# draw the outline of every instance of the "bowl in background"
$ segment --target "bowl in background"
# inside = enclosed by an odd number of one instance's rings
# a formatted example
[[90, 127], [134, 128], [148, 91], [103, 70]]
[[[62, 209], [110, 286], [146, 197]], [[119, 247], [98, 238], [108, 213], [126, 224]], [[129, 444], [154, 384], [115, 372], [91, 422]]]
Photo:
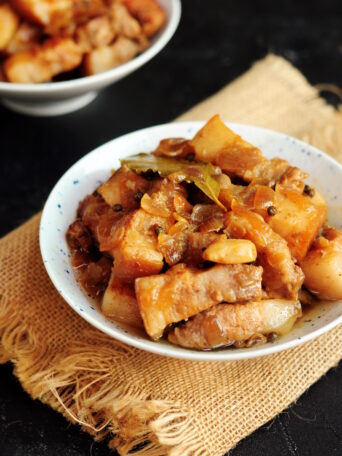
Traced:
[[100, 90], [118, 81], [133, 72], [153, 58], [156, 54], [162, 50], [176, 31], [181, 15], [181, 5], [180, 0], [158, 0], [158, 1], [166, 13], [166, 22], [164, 26], [151, 40], [149, 48], [139, 55], [130, 61], [110, 70], [90, 76], [59, 82], [52, 82], [40, 84], [23, 84], [4, 82], [0, 82], [0, 98], [3, 105], [15, 111], [25, 114], [36, 116], [54, 116], [69, 113], [82, 108], [94, 100]]

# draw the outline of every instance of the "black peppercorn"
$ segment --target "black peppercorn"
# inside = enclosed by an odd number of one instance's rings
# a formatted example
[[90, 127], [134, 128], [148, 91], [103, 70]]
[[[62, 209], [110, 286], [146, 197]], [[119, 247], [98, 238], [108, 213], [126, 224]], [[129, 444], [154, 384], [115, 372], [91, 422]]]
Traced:
[[159, 234], [164, 232], [163, 228], [159, 225], [155, 224], [157, 225], [153, 225], [153, 227], [152, 227], [155, 234], [158, 236]]
[[139, 204], [144, 194], [139, 189], [134, 195], [134, 198]]
[[313, 197], [315, 195], [315, 191], [314, 188], [310, 187], [309, 185], [305, 184], [303, 191], [303, 193], [309, 196], [309, 197]]
[[267, 208], [267, 212], [269, 216], [275, 216], [277, 214], [277, 210], [275, 206], [270, 206]]
[[270, 342], [271, 343], [275, 341], [278, 337], [277, 333], [273, 332], [269, 334], [268, 334], [267, 338], [267, 342]]
[[191, 152], [192, 153], [188, 153], [185, 158], [186, 160], [193, 161], [195, 158], [195, 153]]
[[112, 211], [119, 212], [123, 210], [123, 206], [120, 204], [115, 204], [115, 206], [114, 204], [112, 208], [114, 210]]

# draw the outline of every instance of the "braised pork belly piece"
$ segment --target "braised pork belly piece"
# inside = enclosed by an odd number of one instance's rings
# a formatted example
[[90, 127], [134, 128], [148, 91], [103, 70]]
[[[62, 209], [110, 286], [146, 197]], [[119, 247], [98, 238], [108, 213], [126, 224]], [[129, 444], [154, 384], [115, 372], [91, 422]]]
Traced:
[[316, 189], [311, 196], [304, 190], [309, 187], [300, 181], [294, 181], [288, 184], [277, 184], [274, 189], [264, 185], [255, 184], [251, 184], [247, 186], [235, 185], [230, 182], [223, 187], [220, 192], [219, 198], [226, 206], [231, 208], [233, 203], [258, 214], [262, 216], [264, 219], [274, 231], [286, 240], [292, 255], [297, 261], [301, 261], [305, 256], [310, 246], [317, 235], [320, 229], [326, 221], [328, 213], [327, 205], [322, 197]]
[[297, 318], [301, 316], [301, 306], [299, 302], [281, 299], [273, 300], [251, 301], [247, 303], [225, 304], [219, 304], [199, 314], [172, 330], [168, 335], [168, 340], [173, 343], [187, 348], [208, 349], [234, 345], [239, 348], [253, 346], [267, 341], [267, 337], [271, 335], [273, 339], [289, 332], [293, 326]]
[[71, 38], [51, 38], [38, 48], [27, 51], [19, 52], [8, 57], [3, 66], [4, 73], [6, 77], [10, 82], [23, 83], [37, 83], [48, 82], [55, 76], [61, 73], [73, 70], [81, 64], [82, 60], [82, 54], [79, 48]]
[[240, 239], [247, 239], [253, 242], [256, 248], [258, 255], [258, 262], [263, 268], [263, 283], [267, 292], [270, 297], [284, 297], [290, 299], [296, 298], [298, 292], [302, 285], [304, 278], [302, 271], [293, 261], [287, 242], [280, 236], [274, 232], [270, 226], [263, 220], [261, 216], [236, 205], [231, 212], [227, 213], [225, 222], [226, 226], [225, 231], [230, 237]]
[[221, 302], [235, 302], [261, 298], [262, 289], [261, 288], [262, 268], [249, 265], [216, 265], [206, 270], [186, 267], [184, 264], [180, 264], [163, 274], [137, 279], [135, 283], [135, 289], [140, 311], [144, 322], [145, 328], [150, 337], [154, 339], [161, 337], [166, 326], [188, 318]]
[[267, 160], [259, 149], [244, 140], [225, 125], [218, 116], [214, 116], [195, 136], [189, 143], [195, 151], [196, 159], [212, 163], [218, 166], [228, 175], [241, 178], [247, 182], [254, 182], [263, 183], [272, 186], [286, 176], [288, 181], [293, 173], [296, 180], [304, 180], [308, 175], [297, 168], [293, 168], [287, 161], [276, 158], [271, 160]]
[[113, 208], [116, 212], [127, 211], [139, 208], [140, 198], [139, 200], [139, 195], [143, 194], [150, 188], [150, 182], [125, 166], [123, 166], [116, 171], [110, 178], [97, 189], [97, 193], [99, 193], [107, 204]]
[[167, 220], [161, 217], [152, 216], [141, 209], [139, 209], [122, 217], [113, 227], [108, 240], [100, 246], [102, 251], [110, 250], [114, 258], [114, 263], [113, 270], [117, 277], [128, 282], [133, 282], [138, 277], [147, 276], [159, 273], [163, 267], [163, 255], [158, 249], [157, 235], [154, 231], [154, 226], [166, 226]]

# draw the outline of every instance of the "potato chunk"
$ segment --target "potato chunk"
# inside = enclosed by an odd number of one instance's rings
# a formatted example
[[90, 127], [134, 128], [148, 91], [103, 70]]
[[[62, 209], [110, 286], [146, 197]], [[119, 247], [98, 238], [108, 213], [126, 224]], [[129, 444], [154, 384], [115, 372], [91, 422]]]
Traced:
[[259, 340], [266, 342], [266, 336], [273, 332], [279, 336], [289, 332], [297, 319], [301, 316], [301, 306], [299, 301], [295, 301], [279, 299], [274, 300], [252, 301], [247, 303], [227, 304], [219, 304], [195, 316], [169, 333], [168, 340], [173, 343], [184, 347], [202, 350], [235, 344], [240, 347]]
[[203, 259], [218, 263], [227, 264], [238, 264], [247, 263], [255, 261], [257, 257], [257, 253], [255, 245], [251, 241], [242, 239], [227, 239], [226, 235], [222, 235], [208, 246], [203, 253]]
[[310, 246], [318, 232], [326, 221], [328, 213], [327, 205], [316, 189], [314, 197], [311, 197], [303, 193], [303, 184], [300, 189], [288, 187], [278, 184], [276, 187], [274, 205], [277, 211], [276, 215], [268, 218], [268, 222], [272, 229], [286, 240], [292, 255], [299, 262], [304, 258]]
[[140, 314], [137, 301], [136, 299], [133, 285], [122, 282], [112, 273], [108, 286], [104, 293], [101, 305], [101, 309], [104, 315], [115, 320], [129, 324], [136, 327], [143, 327], [143, 323]]
[[128, 168], [127, 166], [122, 166], [103, 184], [96, 191], [101, 195], [108, 205], [112, 207], [117, 204], [121, 205], [123, 210], [128, 211], [139, 207], [139, 199], [136, 198], [137, 192], [144, 193], [149, 189], [149, 182], [144, 178]]
[[9, 4], [5, 3], [0, 5], [0, 51], [5, 49], [11, 40], [15, 33], [19, 25], [19, 18], [10, 6]]
[[325, 227], [322, 234], [313, 244], [307, 255], [300, 264], [305, 275], [304, 285], [319, 299], [334, 300], [342, 299], [342, 232], [330, 227]]
[[11, 40], [8, 44], [6, 48], [6, 54], [15, 54], [19, 52], [24, 52], [32, 50], [34, 48], [39, 46], [39, 40], [41, 36], [41, 32], [39, 28], [35, 25], [31, 24], [27, 22], [23, 22], [16, 31]]
[[136, 295], [146, 331], [154, 340], [161, 337], [166, 326], [188, 318], [222, 301], [231, 302], [261, 298], [261, 282], [262, 268], [248, 265], [217, 265], [207, 270], [202, 270], [194, 268], [188, 268], [183, 264], [179, 264], [164, 274], [136, 279], [135, 284]]

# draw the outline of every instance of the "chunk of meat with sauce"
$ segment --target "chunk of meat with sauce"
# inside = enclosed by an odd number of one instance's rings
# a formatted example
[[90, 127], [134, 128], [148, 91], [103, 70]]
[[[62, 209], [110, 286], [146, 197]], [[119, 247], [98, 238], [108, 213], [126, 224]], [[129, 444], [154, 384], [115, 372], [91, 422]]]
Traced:
[[134, 287], [132, 284], [128, 284], [121, 281], [112, 273], [111, 277], [102, 299], [101, 305], [101, 309], [104, 315], [115, 320], [137, 327], [143, 327], [143, 324], [135, 294]]
[[243, 173], [243, 179], [248, 182], [258, 183], [272, 187], [279, 182], [289, 183], [294, 182], [301, 181], [308, 177], [307, 173], [303, 172], [299, 168], [291, 166], [287, 161], [279, 158], [274, 158], [269, 160], [265, 159], [250, 169], [245, 170]]
[[84, 62], [84, 70], [86, 75], [91, 75], [103, 72], [109, 70], [129, 61], [146, 48], [147, 43], [141, 43], [122, 36], [120, 36], [113, 44], [95, 49], [85, 55]]
[[96, 299], [102, 295], [106, 288], [110, 277], [113, 259], [103, 256], [94, 257], [93, 255], [84, 254], [84, 252], [78, 251], [74, 252], [72, 264], [77, 274], [77, 281], [81, 283], [86, 292]]
[[192, 205], [187, 200], [187, 191], [183, 184], [171, 181], [166, 178], [164, 179], [156, 179], [152, 181], [150, 191], [149, 189], [148, 194], [143, 197], [141, 201], [141, 207], [150, 214], [167, 218], [172, 217], [175, 212], [180, 216], [188, 218], [190, 216], [192, 209]]
[[89, 230], [82, 220], [78, 219], [68, 227], [66, 235], [67, 242], [72, 254], [72, 263], [73, 267], [76, 272], [76, 278], [81, 284], [88, 294], [94, 297], [100, 296], [104, 291], [108, 283], [111, 271], [113, 260], [107, 256], [101, 255], [96, 246]]
[[[230, 208], [233, 201], [246, 209], [260, 214], [271, 227], [274, 231], [286, 240], [292, 255], [297, 261], [301, 261], [305, 256], [311, 244], [326, 220], [328, 212], [327, 206], [324, 200], [317, 190], [312, 198], [304, 193], [304, 183], [298, 182], [295, 186], [289, 185], [277, 184], [274, 190], [267, 186], [256, 184], [251, 184], [244, 186], [230, 184], [230, 185], [221, 189], [219, 197], [221, 202]], [[276, 212], [270, 215], [268, 210], [272, 205]]]
[[81, 219], [76, 219], [69, 227], [66, 234], [66, 239], [72, 255], [72, 264], [76, 272], [77, 281], [81, 283], [82, 287], [93, 297], [99, 297], [103, 293], [107, 286], [109, 280], [113, 262], [112, 258], [103, 255], [99, 252], [92, 235], [89, 229]]
[[105, 0], [90, 0], [92, 1], [84, 0], [72, 0], [73, 6], [73, 18], [76, 23], [82, 23], [90, 19], [90, 18], [99, 16], [107, 12], [107, 6]]
[[[158, 250], [162, 253], [165, 260], [168, 265], [172, 266], [180, 262], [184, 261], [184, 258], [188, 249], [188, 238], [189, 232], [187, 226], [189, 225], [185, 222], [185, 226], [183, 229], [182, 227], [177, 231], [171, 234], [159, 233], [158, 236]], [[177, 225], [183, 225], [182, 222], [178, 222], [170, 228], [176, 227], [177, 229]], [[159, 226], [157, 229], [160, 230]]]
[[12, 0], [14, 6], [22, 16], [29, 21], [37, 24], [45, 28], [46, 33], [54, 35], [65, 31], [72, 32], [74, 29], [74, 25], [85, 21], [90, 18], [101, 14], [106, 11], [106, 6], [102, 0], [93, 0], [89, 1], [79, 0]]
[[0, 51], [5, 50], [8, 45], [13, 37], [19, 25], [19, 19], [17, 15], [8, 2], [3, 4], [0, 4]]
[[[173, 198], [173, 206], [169, 210], [178, 221], [170, 227], [167, 233], [161, 232], [158, 236], [158, 247], [164, 257], [167, 264], [172, 266], [180, 262], [195, 265], [203, 262], [202, 254], [206, 247], [217, 237], [216, 232], [223, 228], [223, 217], [224, 213], [216, 205], [210, 204], [199, 204], [192, 207], [181, 193], [180, 193]], [[164, 211], [168, 204], [160, 204]]]
[[132, 39], [139, 38], [142, 34], [142, 29], [139, 23], [129, 12], [126, 6], [121, 3], [116, 1], [112, 1], [110, 5], [110, 10], [112, 18], [112, 24], [113, 28], [118, 35], [122, 35], [128, 38]]
[[154, 229], [155, 226], [161, 226], [166, 231], [170, 224], [170, 220], [160, 217], [156, 217], [146, 213], [143, 209], [138, 209], [122, 217], [113, 227], [109, 238], [104, 243], [100, 244], [100, 251], [111, 251], [114, 257], [114, 266], [113, 271], [116, 277], [124, 281], [133, 282], [135, 278], [159, 273], [163, 267], [163, 256], [158, 249], [157, 236]]
[[77, 29], [75, 33], [75, 39], [78, 45], [79, 45], [83, 52], [90, 52], [92, 49], [109, 45], [113, 40], [116, 34], [111, 22], [110, 18], [107, 16], [100, 16], [90, 20], [85, 24], [80, 25]]
[[127, 211], [139, 208], [140, 199], [137, 196], [145, 193], [149, 188], [150, 184], [148, 180], [147, 180], [124, 165], [117, 170], [108, 180], [97, 189], [97, 191], [103, 198], [109, 206], [113, 207], [116, 205], [122, 206], [123, 210]]
[[100, 196], [88, 195], [79, 205], [77, 215], [81, 218], [83, 223], [90, 231], [95, 241], [99, 244], [106, 242], [110, 236], [113, 225], [123, 216], [123, 212], [115, 212]]
[[197, 266], [198, 264], [203, 262], [203, 253], [208, 246], [213, 242], [219, 238], [219, 234], [212, 232], [207, 233], [193, 232], [188, 233], [188, 244], [186, 252], [184, 258], [185, 263], [190, 265]]
[[70, 21], [72, 17], [70, 13], [72, 10], [72, 0], [12, 0], [13, 5], [23, 17], [29, 21], [37, 24], [41, 26], [45, 26], [49, 24], [52, 20], [53, 15], [57, 13], [60, 15], [66, 16], [66, 20]]
[[153, 154], [157, 156], [161, 156], [177, 158], [181, 159], [183, 158], [194, 157], [194, 152], [193, 148], [189, 144], [189, 140], [181, 137], [179, 138], [169, 138], [161, 140], [158, 146]]
[[77, 219], [70, 225], [67, 231], [66, 236], [67, 242], [71, 250], [81, 250], [85, 252], [90, 252], [94, 244], [93, 239], [89, 230], [82, 220]]
[[295, 322], [301, 315], [301, 306], [299, 301], [292, 300], [274, 299], [275, 300], [250, 301], [246, 303], [226, 304], [219, 304], [205, 311], [200, 313], [174, 329], [168, 335], [168, 340], [172, 343], [188, 348], [203, 350], [217, 348], [221, 346], [229, 346], [234, 344], [239, 347], [251, 345], [256, 342], [266, 342], [266, 338], [269, 334], [284, 335], [291, 330]]
[[163, 266], [163, 255], [167, 256], [167, 249], [171, 255], [171, 245], [165, 246], [165, 249], [161, 249], [158, 243], [158, 234], [163, 233], [168, 233], [172, 226], [175, 234], [176, 211], [185, 209], [179, 201], [185, 199], [186, 193], [184, 186], [165, 179], [157, 179], [151, 182], [151, 189], [143, 195], [140, 191], [141, 203], [141, 208], [123, 217], [118, 223], [113, 226], [110, 236], [100, 244], [100, 250], [111, 250], [115, 258], [114, 267], [117, 277], [127, 281], [131, 281], [138, 277], [159, 273]]
[[144, 34], [148, 37], [152, 36], [164, 25], [166, 18], [165, 12], [161, 7], [156, 0], [122, 0], [122, 2], [127, 8], [130, 13], [137, 18], [140, 23], [141, 23]]
[[[167, 264], [172, 266], [180, 262], [195, 264], [203, 261], [201, 256], [202, 252], [194, 244], [194, 239], [197, 238], [197, 243], [201, 243], [201, 248], [207, 247], [209, 243], [199, 241], [199, 236], [203, 239], [208, 239], [207, 234], [213, 232], [220, 230], [223, 226], [223, 213], [220, 208], [213, 204], [203, 205], [199, 204], [193, 207], [186, 199], [186, 195], [185, 188], [172, 181], [164, 180], [158, 185], [159, 191], [153, 193], [146, 208], [145, 194], [141, 202], [141, 207], [152, 214], [167, 217], [174, 217], [176, 222], [170, 226], [168, 232], [161, 231], [157, 226], [158, 234], [158, 248], [163, 255]], [[200, 231], [197, 236], [193, 236], [198, 228]], [[211, 236], [212, 241], [216, 236]]]
[[[292, 177], [296, 179], [303, 179], [308, 176], [297, 168], [294, 174], [293, 167], [287, 162], [278, 158], [267, 160], [258, 148], [248, 143], [226, 126], [220, 119], [218, 114], [208, 121], [189, 143], [195, 152], [197, 160], [209, 162], [218, 166], [229, 175], [241, 178], [248, 182], [252, 181], [265, 184], [271, 186], [280, 180], [285, 173], [288, 181]], [[292, 169], [291, 174], [288, 169]]]
[[230, 182], [229, 184], [221, 187], [219, 195], [220, 200], [227, 208], [231, 208], [233, 201], [246, 209], [250, 210], [259, 214], [266, 220], [268, 216], [267, 210], [269, 206], [275, 205], [275, 200], [276, 196], [274, 190], [268, 186], [264, 185], [250, 183], [248, 186], [242, 185], [235, 185]]
[[80, 49], [73, 40], [66, 38], [54, 38], [48, 40], [41, 46], [31, 51], [21, 52], [10, 56], [5, 62], [3, 66], [5, 75], [8, 81], [18, 83], [37, 83], [48, 82], [55, 76], [59, 74], [73, 69], [80, 65], [82, 58], [82, 54]]
[[196, 204], [193, 208], [191, 215], [191, 222], [195, 225], [197, 225], [200, 232], [202, 233], [213, 232], [217, 232], [223, 228], [223, 221], [225, 212], [221, 211], [223, 210], [215, 204]]
[[35, 48], [39, 46], [39, 41], [41, 37], [41, 32], [38, 27], [34, 25], [27, 22], [23, 22], [19, 27], [8, 44], [6, 48], [6, 54], [15, 54], [21, 52], [25, 52], [30, 51]]
[[258, 262], [264, 268], [263, 277], [263, 282], [269, 297], [281, 297], [291, 299], [297, 299], [298, 292], [303, 282], [304, 278], [302, 270], [294, 263], [289, 249], [285, 240], [272, 230], [270, 226], [265, 222], [261, 216], [236, 205], [233, 205], [231, 212], [227, 213], [225, 220], [225, 232], [230, 237], [238, 239], [248, 239], [254, 243], [256, 247], [258, 255]]
[[262, 289], [261, 288], [262, 268], [249, 265], [217, 265], [207, 270], [202, 270], [194, 268], [188, 268], [183, 264], [179, 264], [163, 274], [136, 279], [135, 284], [136, 295], [146, 331], [152, 339], [159, 339], [167, 325], [186, 319], [223, 301], [232, 302], [261, 298]]
[[[185, 198], [186, 192], [182, 185], [170, 182], [168, 179], [152, 181], [150, 190], [152, 203], [148, 209], [143, 203], [141, 208], [131, 211], [139, 205], [136, 193], [140, 192], [139, 199], [144, 191], [149, 190], [150, 182], [127, 168], [123, 166], [107, 182], [99, 187], [97, 191], [101, 196], [91, 195], [85, 198], [79, 207], [78, 215], [89, 229], [100, 246], [100, 250], [107, 252], [115, 257], [114, 268], [116, 277], [127, 282], [132, 282], [137, 277], [158, 273], [163, 268], [163, 255], [158, 248], [158, 235], [161, 230], [166, 234], [175, 222], [173, 213], [180, 208], [179, 198]], [[121, 205], [123, 210], [115, 213], [115, 204]], [[107, 202], [114, 205], [111, 208]]]
[[168, 265], [172, 266], [179, 262], [183, 262], [187, 264], [197, 265], [203, 261], [202, 252], [219, 236], [215, 233], [223, 227], [223, 212], [215, 205], [196, 205], [193, 209], [191, 214], [186, 214], [187, 218], [179, 218], [178, 222], [171, 226], [168, 233], [160, 233], [158, 237], [158, 243], [159, 249], [162, 253]]

